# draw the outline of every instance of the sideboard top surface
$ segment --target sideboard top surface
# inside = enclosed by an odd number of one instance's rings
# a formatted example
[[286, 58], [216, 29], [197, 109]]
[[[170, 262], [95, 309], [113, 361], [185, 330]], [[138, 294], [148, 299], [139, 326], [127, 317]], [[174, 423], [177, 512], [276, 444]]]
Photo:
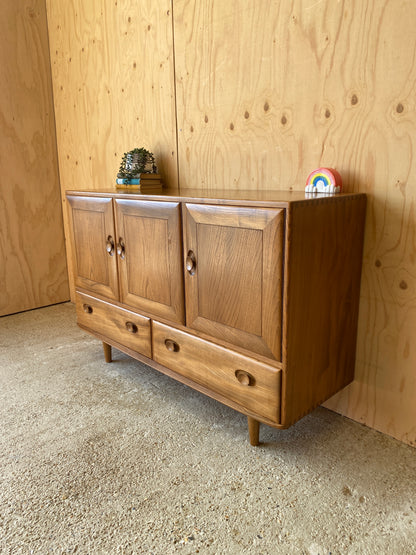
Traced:
[[295, 204], [307, 202], [316, 202], [324, 200], [332, 201], [336, 199], [345, 199], [349, 197], [366, 196], [362, 193], [344, 193], [338, 194], [306, 193], [302, 191], [232, 190], [220, 190], [182, 189], [172, 189], [166, 188], [155, 190], [142, 192], [135, 190], [110, 188], [99, 190], [90, 189], [74, 190], [67, 190], [66, 195], [86, 195], [100, 197], [110, 197], [179, 202], [192, 202], [226, 204], [231, 204], [237, 202], [242, 205], [247, 204], [263, 204], [269, 206], [273, 205], [286, 207], [290, 204]]

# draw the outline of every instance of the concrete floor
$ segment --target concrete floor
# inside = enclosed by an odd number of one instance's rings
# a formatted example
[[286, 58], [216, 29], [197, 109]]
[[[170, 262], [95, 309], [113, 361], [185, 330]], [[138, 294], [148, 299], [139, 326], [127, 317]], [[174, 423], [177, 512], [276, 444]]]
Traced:
[[2, 554], [56, 553], [121, 554], [247, 554], [416, 554], [416, 450], [322, 408], [309, 415], [289, 430], [279, 431], [262, 425], [259, 448], [248, 445], [246, 417], [114, 351], [115, 363], [104, 363], [101, 343], [76, 327], [74, 307], [70, 303], [0, 318], [0, 550]]

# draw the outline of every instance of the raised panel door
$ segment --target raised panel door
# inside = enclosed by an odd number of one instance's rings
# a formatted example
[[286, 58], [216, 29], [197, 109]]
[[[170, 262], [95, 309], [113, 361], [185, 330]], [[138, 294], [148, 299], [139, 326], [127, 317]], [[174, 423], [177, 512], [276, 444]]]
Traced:
[[121, 302], [150, 314], [168, 319], [175, 322], [184, 323], [184, 306], [180, 204], [175, 202], [157, 202], [128, 199], [115, 199], [115, 209], [119, 258], [118, 263], [119, 268], [120, 298]]
[[117, 263], [115, 253], [115, 235], [112, 202], [112, 198], [84, 197], [67, 195], [70, 208], [70, 225], [72, 236], [74, 274], [76, 287], [85, 289], [113, 300], [118, 300]]
[[184, 250], [185, 264], [186, 318], [187, 326], [273, 359], [281, 360], [282, 279], [284, 210], [272, 209], [187, 204], [184, 209], [185, 231], [185, 246]]

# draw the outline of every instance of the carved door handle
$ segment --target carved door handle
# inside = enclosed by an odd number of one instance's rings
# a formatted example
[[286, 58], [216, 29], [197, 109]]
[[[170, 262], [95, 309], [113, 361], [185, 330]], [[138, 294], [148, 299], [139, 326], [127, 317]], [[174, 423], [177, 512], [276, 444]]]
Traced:
[[120, 259], [124, 259], [125, 257], [125, 246], [123, 238], [120, 237], [117, 246], [117, 254], [119, 255]]
[[90, 314], [93, 312], [93, 308], [89, 305], [85, 303], [83, 305], [83, 309], [85, 313]]
[[106, 245], [106, 250], [109, 255], [112, 256], [114, 255], [114, 240], [112, 236], [110, 234], [107, 238]]
[[186, 261], [186, 269], [190, 275], [194, 275], [196, 270], [196, 258], [195, 253], [191, 250], [189, 250], [187, 254]]

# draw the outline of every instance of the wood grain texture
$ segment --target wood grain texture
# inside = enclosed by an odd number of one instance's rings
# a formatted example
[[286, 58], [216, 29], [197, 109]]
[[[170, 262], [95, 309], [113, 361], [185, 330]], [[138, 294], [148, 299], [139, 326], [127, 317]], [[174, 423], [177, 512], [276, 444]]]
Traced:
[[184, 219], [184, 257], [191, 251], [195, 257], [195, 272], [185, 272], [186, 323], [188, 327], [192, 328], [277, 360], [281, 360], [281, 330], [284, 212], [277, 209], [263, 209], [236, 207], [223, 207], [208, 205], [186, 204], [183, 209]]
[[123, 153], [141, 145], [155, 153], [159, 171], [166, 183], [171, 186], [177, 186], [176, 126], [173, 76], [172, 14], [170, 0], [155, 0], [133, 1], [95, 0], [85, 1], [47, 0], [48, 21], [61, 183], [62, 191], [86, 186], [96, 189], [107, 188], [114, 185]]
[[[189, 278], [198, 281], [198, 305], [194, 308], [201, 318], [215, 322], [259, 336], [261, 335], [262, 312], [257, 305], [253, 308], [252, 299], [262, 299], [262, 275], [261, 271], [262, 263], [262, 231], [254, 229], [215, 226], [200, 223], [197, 227], [195, 242], [198, 249], [197, 277]], [[245, 245], [242, 253], [241, 245]]]
[[[244, 407], [248, 411], [279, 424], [280, 420], [280, 393], [281, 373], [280, 369], [265, 365], [242, 355], [157, 322], [152, 322], [153, 357], [155, 361], [205, 387], [209, 388], [215, 393], [223, 394], [230, 400]], [[250, 385], [241, 383], [236, 376], [236, 371], [242, 371], [247, 373], [253, 378]], [[164, 343], [168, 340], [175, 342], [177, 346], [177, 350], [169, 350]]]
[[354, 374], [363, 239], [366, 198], [363, 194], [354, 198], [334, 197], [315, 200], [292, 206], [289, 210], [286, 253], [284, 306], [283, 361], [284, 365], [282, 423], [288, 425], [320, 404], [353, 380]]
[[[302, 189], [310, 171], [322, 165], [336, 168], [341, 172], [347, 189], [372, 186], [367, 182], [374, 169], [379, 169], [378, 177], [384, 177], [387, 160], [399, 153], [397, 146], [387, 159], [375, 161], [375, 146], [380, 146], [385, 154], [389, 144], [394, 144], [399, 137], [392, 137], [394, 124], [409, 118], [413, 104], [412, 93], [414, 71], [412, 65], [414, 37], [410, 34], [415, 22], [415, 5], [409, 0], [397, 5], [397, 1], [340, 2], [305, 0], [290, 2], [273, 1], [219, 3], [212, 0], [203, 3], [192, 0], [176, 0], [175, 5], [175, 51], [177, 86], [180, 176], [181, 187], [193, 187], [253, 189]], [[406, 158], [400, 153], [399, 160]]]
[[[113, 202], [111, 198], [94, 198], [73, 196], [67, 195], [69, 213], [68, 218], [73, 256], [72, 265], [74, 273], [74, 280], [76, 287], [86, 289], [92, 293], [106, 297], [113, 300], [119, 300], [119, 291], [117, 269], [116, 242], [117, 242], [113, 215]], [[107, 242], [111, 247], [111, 251], [107, 252]]]
[[[336, 118], [325, 89], [334, 61], [333, 57], [340, 21], [343, 17], [343, 8], [332, 2], [282, 2], [278, 0], [253, 2], [197, 2], [193, 0], [177, 0], [175, 4], [175, 50], [178, 106], [178, 137], [180, 181], [182, 187], [197, 187], [253, 189], [270, 188], [284, 189], [303, 185], [310, 170], [316, 168], [322, 157], [322, 144]], [[330, 99], [343, 111], [345, 98]], [[332, 152], [325, 160], [338, 163]]]
[[311, 0], [246, 2], [242, 0], [226, 3], [190, 0], [175, 0], [175, 49], [178, 108], [178, 144], [181, 187], [288, 189], [302, 190], [308, 173], [319, 166], [335, 167], [342, 174], [345, 190], [367, 192], [369, 196], [355, 382], [325, 406], [416, 446], [416, 381], [414, 373], [416, 366], [414, 284], [416, 280], [415, 214], [416, 196], [416, 5], [412, 0], [322, 1]]
[[115, 199], [115, 209], [117, 240], [123, 239], [125, 246], [125, 257], [118, 257], [120, 293], [121, 302], [155, 316], [167, 318], [171, 321], [181, 323], [185, 322], [182, 257], [182, 236], [180, 207], [178, 203], [154, 202], [123, 199]]
[[[151, 336], [151, 325], [149, 319], [136, 313], [114, 306], [108, 303], [78, 292], [76, 295], [76, 302], [77, 320], [80, 325], [91, 330], [113, 338], [116, 341], [122, 343], [128, 348], [148, 357], [152, 357]], [[111, 350], [108, 358], [108, 350], [104, 350], [105, 357], [107, 362], [111, 361]]]
[[0, 18], [3, 23], [0, 41], [0, 258], [0, 316], [68, 300], [69, 296], [59, 183], [53, 111], [53, 105], [45, 7], [41, 0], [1, 1]]

